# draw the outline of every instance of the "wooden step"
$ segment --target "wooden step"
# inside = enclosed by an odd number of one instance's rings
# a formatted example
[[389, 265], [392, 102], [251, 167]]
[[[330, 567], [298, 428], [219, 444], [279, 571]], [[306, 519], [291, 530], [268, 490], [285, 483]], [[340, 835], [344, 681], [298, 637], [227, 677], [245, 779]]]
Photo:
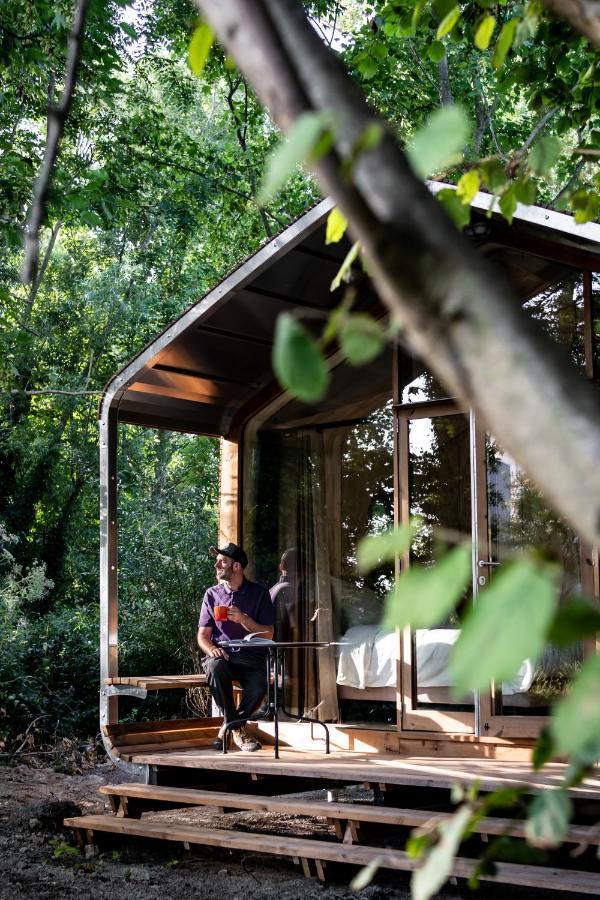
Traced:
[[[101, 832], [179, 842], [189, 845], [220, 847], [230, 850], [250, 851], [295, 859], [349, 864], [363, 867], [377, 858], [382, 868], [411, 872], [419, 864], [404, 852], [385, 848], [342, 844], [301, 838], [167, 824], [161, 822], [120, 818], [113, 816], [92, 815], [64, 819], [64, 825], [91, 839], [95, 832]], [[483, 875], [482, 880], [595, 895], [600, 895], [600, 874], [506, 863], [497, 863], [495, 876]], [[474, 860], [458, 857], [454, 862], [452, 875], [467, 879], [473, 871]]]
[[[134, 783], [101, 786], [99, 791], [110, 798], [115, 812], [127, 815], [128, 804], [120, 804], [120, 798], [138, 801], [130, 806], [136, 813], [157, 808], [154, 802], [185, 806], [207, 806], [223, 809], [242, 810], [321, 817], [339, 822], [372, 823], [390, 826], [423, 827], [432, 822], [449, 818], [450, 814], [427, 810], [373, 806], [359, 804], [317, 801], [298, 798], [275, 797], [149, 785]], [[524, 838], [524, 824], [507, 818], [486, 817], [479, 820], [472, 828], [476, 834], [498, 835], [505, 834], [512, 837]], [[600, 845], [600, 833], [596, 827], [571, 825], [565, 843], [585, 843], [593, 845]]]

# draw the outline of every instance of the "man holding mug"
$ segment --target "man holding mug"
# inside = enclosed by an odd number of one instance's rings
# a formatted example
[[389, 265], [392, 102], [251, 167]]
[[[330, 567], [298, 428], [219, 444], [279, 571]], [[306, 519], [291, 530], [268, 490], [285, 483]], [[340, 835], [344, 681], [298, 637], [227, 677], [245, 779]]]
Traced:
[[[215, 558], [215, 567], [218, 583], [206, 591], [201, 608], [198, 631], [198, 644], [205, 655], [203, 666], [214, 701], [223, 714], [224, 723], [213, 746], [222, 751], [226, 724], [237, 719], [247, 719], [260, 704], [267, 690], [267, 680], [264, 650], [248, 641], [248, 649], [227, 650], [219, 645], [224, 641], [241, 640], [249, 634], [258, 634], [265, 638], [274, 638], [275, 611], [267, 589], [244, 578], [244, 571], [249, 561], [243, 549], [235, 544], [230, 543], [222, 549], [211, 547], [209, 551]], [[260, 750], [260, 743], [250, 736], [243, 726], [232, 731], [233, 742], [243, 751]], [[238, 681], [243, 689], [242, 699], [237, 710], [233, 698], [233, 681]]]

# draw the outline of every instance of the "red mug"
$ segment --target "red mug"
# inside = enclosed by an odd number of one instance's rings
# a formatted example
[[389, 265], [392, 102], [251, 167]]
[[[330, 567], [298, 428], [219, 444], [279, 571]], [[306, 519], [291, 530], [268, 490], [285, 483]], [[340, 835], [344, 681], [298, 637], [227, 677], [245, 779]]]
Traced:
[[226, 621], [228, 618], [228, 606], [222, 605], [216, 605], [214, 608], [214, 615], [215, 621]]

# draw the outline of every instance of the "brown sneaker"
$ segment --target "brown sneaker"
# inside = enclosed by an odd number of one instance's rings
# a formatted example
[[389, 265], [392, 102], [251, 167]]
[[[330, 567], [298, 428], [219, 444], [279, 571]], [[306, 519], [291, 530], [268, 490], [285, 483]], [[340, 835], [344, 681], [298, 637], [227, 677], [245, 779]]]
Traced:
[[232, 736], [234, 744], [241, 750], [247, 752], [253, 752], [261, 749], [261, 744], [247, 732], [243, 726], [239, 728], [232, 730]]

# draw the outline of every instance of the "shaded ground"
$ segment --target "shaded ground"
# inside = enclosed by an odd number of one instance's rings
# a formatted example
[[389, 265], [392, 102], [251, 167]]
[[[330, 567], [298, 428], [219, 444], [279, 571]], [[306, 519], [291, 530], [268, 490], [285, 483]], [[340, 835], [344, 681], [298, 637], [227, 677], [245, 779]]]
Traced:
[[[261, 857], [256, 854], [230, 854], [226, 849], [205, 848], [186, 852], [180, 844], [122, 841], [90, 848], [85, 855], [75, 848], [70, 834], [62, 831], [61, 825], [64, 815], [105, 812], [104, 799], [97, 793], [100, 785], [124, 780], [111, 764], [96, 765], [78, 776], [65, 775], [48, 768], [0, 768], [0, 900], [14, 900], [19, 897], [104, 900], [147, 900], [154, 897], [201, 898], [292, 900], [315, 897], [345, 900], [388, 898], [409, 900], [408, 876], [398, 873], [381, 873], [376, 882], [357, 894], [349, 890], [350, 869], [332, 872], [333, 880], [324, 886], [315, 879], [305, 879], [291, 860]], [[275, 831], [273, 816], [246, 812], [224, 816], [215, 810], [196, 810], [156, 813], [156, 818], [223, 828]], [[542, 893], [484, 884], [476, 895], [464, 887], [448, 887], [439, 900], [470, 898], [525, 900], [566, 898], [571, 894]], [[299, 836], [328, 836], [328, 826], [296, 816], [278, 818], [277, 831]]]

